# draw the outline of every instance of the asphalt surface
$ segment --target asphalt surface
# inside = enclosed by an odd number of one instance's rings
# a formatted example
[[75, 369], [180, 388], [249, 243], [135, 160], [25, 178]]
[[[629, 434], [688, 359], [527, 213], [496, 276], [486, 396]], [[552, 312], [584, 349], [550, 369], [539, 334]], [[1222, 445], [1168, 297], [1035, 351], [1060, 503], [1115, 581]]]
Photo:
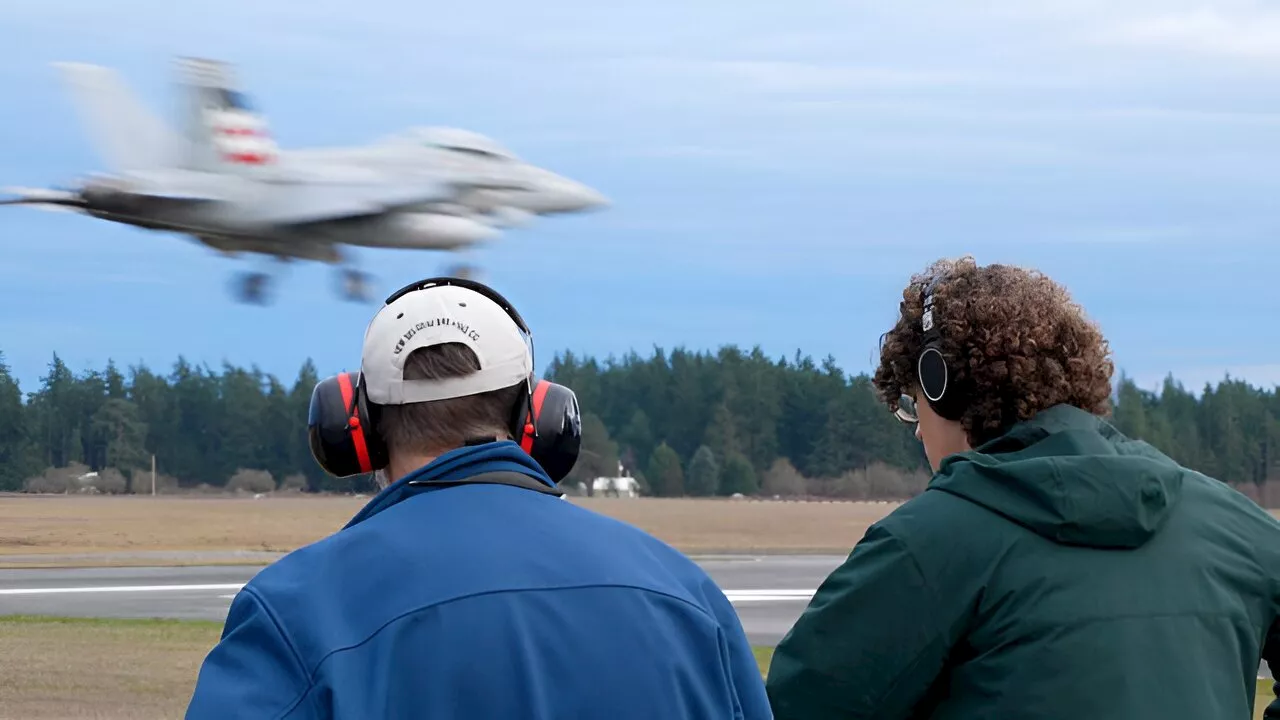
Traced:
[[[0, 569], [0, 614], [30, 614], [125, 618], [162, 617], [188, 619], [224, 620], [234, 592], [260, 570], [259, 566], [207, 566], [68, 569]], [[843, 560], [843, 556], [706, 556], [696, 558], [734, 603], [753, 644], [775, 644], [798, 617], [822, 579]]]
[[[165, 618], [224, 620], [234, 593], [262, 568], [258, 566], [209, 566], [69, 569], [0, 569], [0, 614], [25, 614], [125, 618]], [[799, 617], [817, 586], [843, 560], [843, 556], [793, 555], [757, 556], [700, 556], [695, 558], [725, 592], [734, 605], [753, 644], [774, 645]], [[1271, 677], [1265, 665], [1260, 670], [1260, 676]]]

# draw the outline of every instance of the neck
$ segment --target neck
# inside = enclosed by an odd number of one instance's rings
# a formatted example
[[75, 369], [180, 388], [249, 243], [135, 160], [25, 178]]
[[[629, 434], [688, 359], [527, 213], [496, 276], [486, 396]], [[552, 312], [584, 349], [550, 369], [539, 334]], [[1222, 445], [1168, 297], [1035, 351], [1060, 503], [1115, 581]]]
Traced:
[[[378, 472], [379, 493], [344, 527], [351, 527], [408, 498], [436, 490], [441, 486], [461, 483], [479, 473], [492, 472], [508, 472], [527, 476], [554, 488], [554, 484], [542, 468], [513, 442], [500, 445], [465, 447], [436, 452], [431, 448], [422, 448], [417, 452], [403, 453], [391, 452], [387, 466]], [[422, 484], [410, 485], [404, 482], [410, 477], [417, 477], [423, 480]]]
[[[460, 444], [454, 447], [428, 449], [424, 451], [408, 452], [403, 453], [391, 452], [386, 469], [377, 475], [379, 487], [383, 488], [422, 468], [447, 453], [465, 446]], [[493, 440], [510, 440], [509, 434], [496, 435]]]
[[402, 478], [435, 460], [440, 454], [410, 454], [390, 457], [385, 473], [385, 482], [379, 484], [383, 487], [394, 483]]

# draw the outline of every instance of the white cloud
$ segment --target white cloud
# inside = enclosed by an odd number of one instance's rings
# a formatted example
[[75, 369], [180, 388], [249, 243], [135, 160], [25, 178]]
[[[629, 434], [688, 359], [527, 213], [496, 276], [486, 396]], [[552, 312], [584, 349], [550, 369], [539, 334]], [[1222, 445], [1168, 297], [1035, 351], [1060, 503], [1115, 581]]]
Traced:
[[1155, 47], [1202, 54], [1266, 60], [1280, 60], [1280, 11], [1257, 9], [1227, 13], [1215, 8], [1203, 7], [1191, 11], [1146, 17], [1132, 21], [1101, 31], [1096, 37], [1098, 41], [1124, 45]]
[[1084, 115], [1105, 121], [1116, 120], [1131, 120], [1145, 122], [1184, 122], [1271, 127], [1280, 126], [1280, 112], [1241, 112], [1210, 109], [1174, 108], [1143, 106], [1118, 107], [1084, 111]]
[[1086, 89], [1092, 84], [1088, 79], [1039, 74], [993, 72], [981, 69], [950, 69], [943, 67], [913, 67], [825, 60], [776, 60], [630, 55], [604, 58], [588, 72], [603, 72], [616, 82], [621, 74], [629, 80], [629, 90], [643, 82], [649, 89], [645, 92], [697, 91], [689, 94], [691, 99], [712, 97], [722, 98], [725, 94], [804, 95], [867, 101], [870, 93], [926, 93], [933, 90], [977, 90], [992, 91], [1029, 90], [1046, 92], [1065, 89]]
[[746, 147], [726, 147], [707, 144], [676, 144], [666, 144], [623, 146], [609, 145], [602, 151], [618, 157], [628, 158], [711, 160], [729, 164], [756, 165], [768, 159]]
[[[720, 79], [736, 81], [744, 88], [764, 92], [846, 92], [863, 90], [956, 87], [990, 84], [1001, 79], [973, 73], [940, 70], [922, 71], [898, 68], [787, 61], [766, 61], [724, 60], [707, 62], [702, 67]], [[699, 70], [697, 63], [685, 70]]]

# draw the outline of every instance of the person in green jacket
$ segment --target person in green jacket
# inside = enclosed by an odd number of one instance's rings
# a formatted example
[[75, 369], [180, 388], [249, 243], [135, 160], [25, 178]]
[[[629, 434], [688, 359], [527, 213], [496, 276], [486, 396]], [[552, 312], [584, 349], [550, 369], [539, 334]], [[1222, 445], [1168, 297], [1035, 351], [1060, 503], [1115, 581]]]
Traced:
[[[883, 339], [874, 386], [888, 407], [915, 427], [934, 473], [927, 490], [870, 527], [843, 564], [822, 583], [804, 613], [775, 650], [766, 686], [776, 720], [852, 718], [958, 720], [1250, 720], [1260, 661], [1280, 673], [1280, 522], [1228, 485], [1182, 466], [1146, 443], [1127, 438], [1108, 423], [1113, 367], [1107, 342], [1063, 288], [1042, 274], [1004, 265], [979, 266], [969, 258], [937, 262], [905, 288], [896, 326]], [[1280, 720], [1280, 700], [1262, 714], [1269, 720]]]

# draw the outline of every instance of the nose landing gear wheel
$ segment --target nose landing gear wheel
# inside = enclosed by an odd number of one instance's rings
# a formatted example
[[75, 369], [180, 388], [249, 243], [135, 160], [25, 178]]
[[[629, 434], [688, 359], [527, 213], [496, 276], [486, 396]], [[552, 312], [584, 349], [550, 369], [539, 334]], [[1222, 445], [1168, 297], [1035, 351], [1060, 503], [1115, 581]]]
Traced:
[[366, 302], [369, 298], [369, 283], [367, 275], [358, 271], [352, 270], [343, 271], [342, 278], [342, 292], [345, 299], [350, 301], [359, 302]]
[[244, 273], [237, 284], [236, 294], [239, 300], [246, 303], [260, 305], [266, 305], [269, 301], [268, 291], [270, 286], [268, 274], [263, 273]]
[[444, 276], [462, 279], [477, 279], [479, 272], [479, 268], [473, 265], [460, 263], [448, 266], [444, 269]]

